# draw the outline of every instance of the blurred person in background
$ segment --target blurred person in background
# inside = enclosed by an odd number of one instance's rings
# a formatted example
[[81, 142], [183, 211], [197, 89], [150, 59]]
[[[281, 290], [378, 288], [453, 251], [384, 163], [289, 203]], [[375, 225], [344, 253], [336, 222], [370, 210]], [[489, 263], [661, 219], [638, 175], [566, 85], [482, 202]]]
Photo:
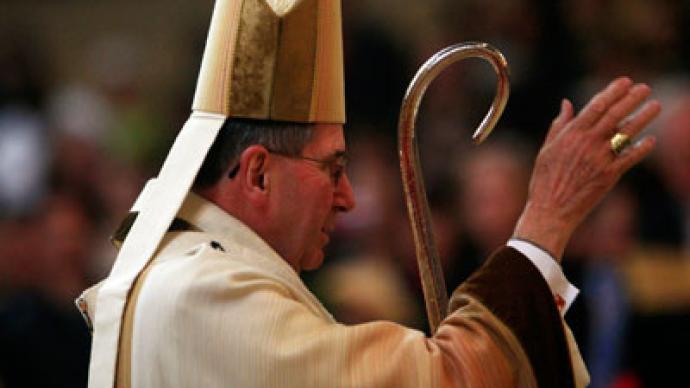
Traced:
[[143, 92], [142, 86], [145, 79], [147, 67], [145, 62], [144, 49], [137, 38], [128, 34], [117, 34], [113, 33], [101, 37], [94, 42], [89, 53], [97, 93], [105, 100], [109, 109], [109, 128], [103, 135], [102, 144], [116, 159], [130, 165], [136, 165], [147, 170], [153, 170], [160, 161], [165, 151], [165, 146], [171, 134], [165, 131], [157, 112], [152, 108], [153, 103], [147, 99]]
[[629, 378], [629, 361], [626, 354], [628, 350], [625, 345], [628, 339], [631, 315], [628, 289], [623, 271], [625, 263], [637, 245], [637, 205], [633, 194], [623, 187], [619, 187], [607, 196], [586, 224], [589, 249], [582, 286], [583, 302], [589, 306], [589, 336], [585, 355], [592, 378], [592, 387], [609, 387], [621, 379]]
[[54, 153], [52, 163], [51, 184], [53, 190], [71, 192], [81, 197], [93, 221], [93, 239], [96, 243], [90, 244], [93, 253], [89, 263], [89, 270], [92, 275], [106, 275], [116, 255], [108, 241], [117, 226], [118, 218], [129, 209], [153, 164], [159, 161], [167, 136], [156, 113], [144, 98], [143, 84], [146, 68], [143, 64], [144, 56], [140, 43], [125, 33], [108, 32], [94, 36], [84, 45], [85, 73], [82, 78], [58, 83], [51, 90], [45, 111], [50, 124]]
[[668, 93], [665, 99], [667, 108], [658, 122], [656, 133], [658, 140], [658, 147], [645, 167], [632, 176], [635, 180], [634, 191], [639, 198], [640, 218], [640, 240], [634, 254], [624, 263], [632, 313], [627, 340], [628, 358], [632, 370], [643, 386], [671, 386], [684, 379], [684, 360], [674, 357], [658, 357], [657, 355], [671, 348], [683, 349], [690, 346], [690, 270], [690, 257], [688, 245], [690, 189], [690, 101], [687, 83], [677, 83], [673, 92]]
[[463, 235], [457, 252], [458, 256], [452, 260], [452, 271], [456, 282], [462, 281], [478, 268], [484, 258], [512, 235], [514, 226], [519, 217], [526, 200], [532, 152], [517, 138], [502, 133], [489, 140], [480, 147], [468, 149], [457, 157], [454, 184], [457, 188], [459, 206], [454, 216], [458, 219]]
[[146, 170], [152, 169], [164, 152], [163, 148], [170, 134], [163, 130], [163, 126], [157, 112], [152, 107], [153, 103], [145, 98], [143, 87], [146, 71], [144, 51], [139, 41], [126, 33], [111, 33], [94, 36], [85, 49], [86, 67], [84, 76], [74, 81], [61, 83], [54, 87], [48, 99], [47, 112], [56, 129], [67, 138], [73, 141], [79, 140], [94, 146], [111, 159]]
[[0, 247], [0, 299], [8, 298], [14, 290], [34, 287], [40, 280], [40, 260], [36, 260], [33, 248], [41, 244], [41, 219], [34, 214], [27, 214], [19, 217], [0, 220]]
[[633, 192], [625, 185], [618, 185], [600, 204], [578, 229], [566, 252], [568, 260], [564, 265], [564, 271], [582, 284], [581, 298], [575, 302], [569, 315], [566, 319], [571, 325], [576, 336], [581, 342], [581, 350], [590, 371], [592, 387], [608, 387], [628, 381], [639, 381], [639, 377], [632, 372], [627, 345], [629, 339], [632, 315], [629, 291], [625, 271], [626, 262], [638, 247], [637, 232], [637, 203]]
[[73, 313], [73, 297], [91, 281], [87, 273], [91, 250], [91, 223], [79, 201], [73, 197], [63, 194], [52, 194], [41, 207], [31, 227], [15, 231], [22, 232], [11, 236], [17, 241], [5, 241], [10, 244], [21, 244], [13, 253], [22, 255], [13, 257], [18, 268], [13, 275], [20, 275], [23, 271], [28, 281], [18, 283], [15, 277], [13, 287], [0, 300], [0, 380], [8, 387], [83, 387], [87, 379], [90, 338], [83, 330], [83, 323], [79, 316]]
[[41, 202], [48, 189], [48, 176], [50, 167], [51, 145], [47, 122], [41, 113], [45, 92], [46, 77], [49, 71], [41, 68], [40, 63], [44, 62], [42, 48], [30, 34], [13, 31], [0, 39], [0, 217], [21, 217], [32, 212], [33, 208]]
[[690, 87], [685, 93], [677, 98], [667, 111], [665, 117], [659, 124], [658, 139], [658, 148], [654, 155], [657, 168], [676, 205], [675, 216], [679, 218], [675, 221], [679, 224], [680, 240], [679, 247], [687, 253], [690, 253], [690, 130]]
[[41, 116], [36, 112], [21, 106], [0, 106], [0, 217], [20, 217], [31, 212], [43, 198], [49, 189], [48, 182], [51, 154], [50, 144], [47, 127]]
[[105, 244], [114, 227], [113, 214], [120, 215], [128, 209], [141, 182], [131, 168], [113, 158], [113, 154], [104, 152], [103, 146], [110, 120], [97, 94], [90, 94], [82, 89], [66, 89], [52, 84], [53, 62], [40, 59], [48, 53], [33, 39], [11, 31], [0, 42], [0, 169], [0, 287], [0, 384], [3, 388], [48, 386], [61, 387], [77, 387], [86, 385], [90, 338], [83, 333], [83, 322], [73, 308], [73, 300], [94, 277], [102, 276], [113, 259], [112, 250], [93, 249]]

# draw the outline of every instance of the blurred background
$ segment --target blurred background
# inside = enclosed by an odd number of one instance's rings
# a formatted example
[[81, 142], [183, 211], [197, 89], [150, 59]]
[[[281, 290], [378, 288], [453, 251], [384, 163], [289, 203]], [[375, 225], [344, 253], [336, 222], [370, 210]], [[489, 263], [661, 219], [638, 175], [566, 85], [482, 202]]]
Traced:
[[[340, 321], [352, 323], [385, 318], [427, 331], [411, 236], [405, 212], [396, 154], [396, 121], [402, 95], [417, 68], [433, 53], [453, 43], [472, 40], [488, 41], [505, 54], [511, 66], [512, 94], [506, 111], [493, 136], [481, 147], [470, 146], [470, 136], [493, 97], [495, 77], [487, 64], [474, 59], [452, 67], [431, 86], [421, 108], [418, 130], [437, 243], [443, 259], [450, 292], [509, 238], [525, 199], [531, 164], [563, 97], [571, 99], [577, 108], [616, 75], [627, 75], [652, 85], [665, 110], [649, 131], [660, 140], [654, 154], [629, 173], [577, 231], [563, 259], [567, 276], [582, 292], [565, 319], [571, 324], [591, 373], [593, 387], [689, 387], [685, 373], [690, 340], [690, 2], [682, 0], [363, 0], [343, 2], [348, 123], [346, 130], [352, 157], [350, 173], [359, 207], [343, 217], [323, 268], [302, 277]], [[188, 116], [212, 8], [213, 0], [86, 1], [3, 0], [0, 6], [0, 387], [86, 387], [90, 337], [72, 301], [81, 291], [105, 276], [117, 253], [107, 241], [147, 179], [156, 174], [172, 141]]]

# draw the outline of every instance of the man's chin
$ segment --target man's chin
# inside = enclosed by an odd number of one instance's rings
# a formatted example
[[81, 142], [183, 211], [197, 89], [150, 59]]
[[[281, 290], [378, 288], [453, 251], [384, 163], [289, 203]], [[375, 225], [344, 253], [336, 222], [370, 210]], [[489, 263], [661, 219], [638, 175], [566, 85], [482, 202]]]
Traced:
[[315, 252], [307, 257], [302, 263], [301, 269], [304, 271], [309, 271], [317, 269], [323, 264], [324, 256], [323, 250], [318, 250], [318, 252]]

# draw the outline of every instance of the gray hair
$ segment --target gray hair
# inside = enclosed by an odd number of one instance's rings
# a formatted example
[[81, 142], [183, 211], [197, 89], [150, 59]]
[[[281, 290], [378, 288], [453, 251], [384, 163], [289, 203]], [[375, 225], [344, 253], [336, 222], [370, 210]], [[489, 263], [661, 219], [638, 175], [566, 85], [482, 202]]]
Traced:
[[251, 145], [262, 145], [270, 150], [283, 153], [287, 155], [296, 156], [300, 154], [313, 135], [313, 124], [246, 119], [240, 118], [228, 118], [221, 128], [217, 137], [208, 153], [196, 178], [193, 187], [198, 189], [208, 187], [218, 182], [230, 166], [236, 165], [242, 152]]

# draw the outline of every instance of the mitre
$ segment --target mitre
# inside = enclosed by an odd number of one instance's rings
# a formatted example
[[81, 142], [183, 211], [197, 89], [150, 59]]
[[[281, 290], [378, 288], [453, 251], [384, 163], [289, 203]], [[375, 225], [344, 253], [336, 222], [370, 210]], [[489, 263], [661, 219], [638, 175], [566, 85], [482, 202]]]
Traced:
[[241, 1], [221, 1], [217, 3], [202, 64], [193, 105], [195, 111], [213, 112], [233, 117], [314, 123], [345, 123], [342, 45], [340, 14], [340, 2], [329, 0], [245, 0]]

